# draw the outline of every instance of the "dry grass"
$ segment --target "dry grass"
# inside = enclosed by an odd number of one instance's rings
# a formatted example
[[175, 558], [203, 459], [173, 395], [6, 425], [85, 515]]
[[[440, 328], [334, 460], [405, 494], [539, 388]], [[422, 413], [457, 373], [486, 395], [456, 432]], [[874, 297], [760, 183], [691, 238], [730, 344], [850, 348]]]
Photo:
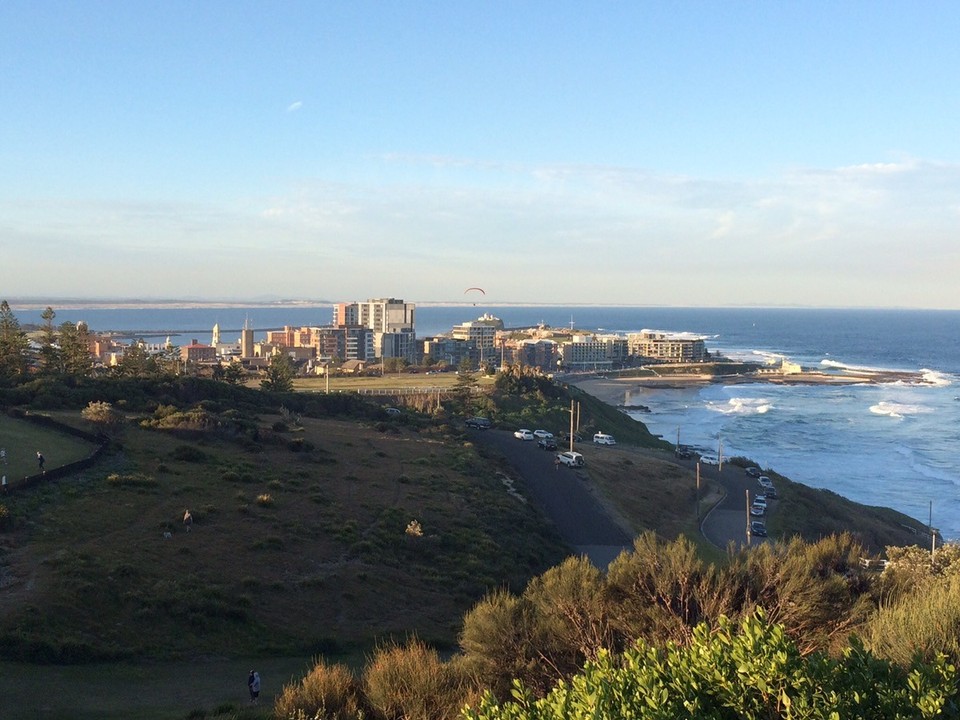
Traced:
[[[601, 448], [591, 454], [589, 469], [590, 478], [604, 498], [606, 507], [617, 514], [622, 523], [636, 535], [648, 530], [655, 530], [662, 538], [672, 539], [682, 534], [692, 538], [699, 535], [696, 519], [696, 475], [673, 462], [661, 452], [619, 445], [611, 448]], [[713, 488], [704, 480], [701, 485], [701, 499], [710, 496]]]
[[[0, 640], [11, 640], [7, 655], [59, 661], [134, 656], [305, 654], [371, 645], [377, 639], [415, 632], [432, 642], [453, 644], [464, 612], [491, 587], [521, 584], [562, 557], [562, 545], [533, 510], [510, 497], [496, 478], [496, 469], [479, 461], [472, 448], [424, 436], [406, 428], [353, 421], [304, 419], [299, 437], [315, 449], [292, 451], [289, 435], [270, 431], [277, 417], [264, 416], [258, 443], [245, 445], [201, 433], [190, 439], [159, 431], [128, 427], [122, 452], [104, 459], [97, 478], [51, 484], [16, 499], [11, 509], [18, 518], [13, 551], [3, 558], [8, 584], [0, 598]], [[423, 537], [409, 537], [405, 530], [412, 517], [422, 522]], [[195, 519], [189, 534], [181, 522], [186, 508]], [[107, 477], [136, 478], [136, 482], [109, 481]]]

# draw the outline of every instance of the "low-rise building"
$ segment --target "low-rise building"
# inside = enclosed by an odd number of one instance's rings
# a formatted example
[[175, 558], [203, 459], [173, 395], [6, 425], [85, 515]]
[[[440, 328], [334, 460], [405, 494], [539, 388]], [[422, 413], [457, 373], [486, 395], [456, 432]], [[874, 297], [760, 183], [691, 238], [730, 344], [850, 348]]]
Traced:
[[658, 331], [644, 330], [638, 333], [631, 333], [626, 336], [630, 356], [641, 359], [664, 362], [702, 362], [708, 358], [704, 338], [685, 334], [674, 334]]

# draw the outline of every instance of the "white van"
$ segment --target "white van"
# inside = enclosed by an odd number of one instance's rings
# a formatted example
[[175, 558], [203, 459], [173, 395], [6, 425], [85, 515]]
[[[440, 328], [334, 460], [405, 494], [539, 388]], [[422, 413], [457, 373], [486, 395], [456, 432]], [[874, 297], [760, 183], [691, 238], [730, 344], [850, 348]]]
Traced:
[[601, 445], [615, 445], [616, 441], [612, 435], [601, 433], [596, 433], [593, 437], [593, 443]]

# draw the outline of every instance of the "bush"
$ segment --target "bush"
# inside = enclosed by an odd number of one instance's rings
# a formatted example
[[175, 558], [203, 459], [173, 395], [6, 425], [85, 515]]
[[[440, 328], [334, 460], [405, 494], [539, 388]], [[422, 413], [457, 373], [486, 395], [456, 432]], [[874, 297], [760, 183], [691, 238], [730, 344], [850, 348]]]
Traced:
[[359, 684], [349, 669], [341, 664], [327, 665], [320, 660], [302, 680], [284, 686], [274, 705], [274, 714], [278, 718], [304, 717], [308, 718], [321, 717], [327, 720], [355, 720], [361, 716], [363, 702]]
[[202, 463], [206, 462], [208, 458], [207, 454], [195, 447], [187, 445], [179, 445], [171, 453], [171, 457], [176, 460], [195, 463]]
[[916, 655], [928, 662], [935, 660], [938, 653], [943, 653], [954, 663], [960, 662], [960, 577], [954, 576], [929, 579], [915, 587], [914, 591], [889, 606], [882, 606], [863, 628], [863, 635], [866, 646], [877, 655], [906, 667]]
[[428, 647], [421, 641], [413, 639], [404, 646], [391, 645], [379, 648], [374, 657], [364, 670], [363, 685], [369, 705], [387, 720], [444, 720], [458, 716], [460, 710], [476, 693], [457, 663], [443, 663], [436, 651]]

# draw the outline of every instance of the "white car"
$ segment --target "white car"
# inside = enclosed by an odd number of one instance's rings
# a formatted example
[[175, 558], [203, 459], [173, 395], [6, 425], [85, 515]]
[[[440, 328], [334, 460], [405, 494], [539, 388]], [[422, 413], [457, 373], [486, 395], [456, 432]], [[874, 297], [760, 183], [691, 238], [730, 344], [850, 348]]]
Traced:
[[767, 506], [766, 496], [760, 495], [753, 498], [753, 505], [759, 505], [765, 509]]
[[716, 456], [712, 455], [701, 455], [699, 461], [701, 464], [708, 465], [719, 465], [719, 460]]
[[773, 484], [769, 477], [765, 476], [761, 476], [757, 478], [758, 482], [761, 487], [768, 488], [773, 486]]
[[533, 432], [528, 429], [519, 429], [514, 432], [514, 437], [520, 440], [527, 441], [532, 441], [534, 438]]
[[602, 433], [596, 433], [593, 437], [593, 443], [600, 445], [610, 445], [608, 446], [616, 445], [616, 441], [613, 436], [608, 434]]
[[567, 451], [556, 455], [557, 462], [572, 468], [575, 467], [581, 467], [584, 463], [582, 455], [579, 453], [571, 451]]
[[545, 430], [541, 429], [537, 429], [533, 431], [533, 436], [539, 439], [543, 439], [554, 438], [553, 434]]
[[766, 510], [765, 506], [754, 503], [750, 509], [750, 516], [762, 516]]

